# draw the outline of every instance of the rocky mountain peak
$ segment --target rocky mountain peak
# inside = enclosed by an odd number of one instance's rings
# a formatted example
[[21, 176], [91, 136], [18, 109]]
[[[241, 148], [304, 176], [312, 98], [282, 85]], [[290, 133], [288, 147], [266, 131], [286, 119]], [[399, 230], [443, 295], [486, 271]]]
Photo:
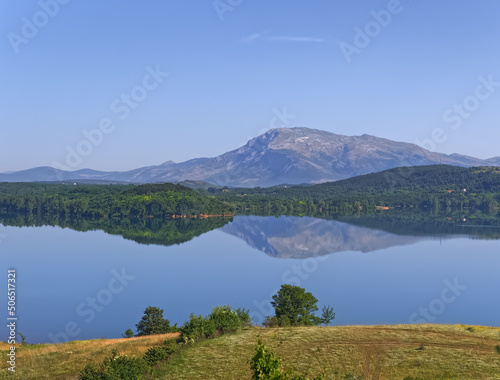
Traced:
[[248, 187], [288, 184], [317, 183], [337, 180], [403, 166], [416, 166], [438, 164], [446, 164], [460, 166], [496, 166], [500, 164], [500, 157], [484, 160], [457, 154], [449, 155], [429, 151], [414, 144], [394, 141], [366, 134], [359, 136], [346, 136], [326, 131], [301, 127], [272, 129], [252, 139], [238, 149], [225, 153], [213, 158], [197, 158], [179, 163], [167, 161], [160, 165], [141, 168], [124, 172], [104, 172], [82, 171], [67, 172], [51, 168], [38, 168], [17, 172], [0, 174], [0, 181], [53, 181], [85, 179], [93, 179], [142, 183], [155, 182], [203, 181], [223, 186]]

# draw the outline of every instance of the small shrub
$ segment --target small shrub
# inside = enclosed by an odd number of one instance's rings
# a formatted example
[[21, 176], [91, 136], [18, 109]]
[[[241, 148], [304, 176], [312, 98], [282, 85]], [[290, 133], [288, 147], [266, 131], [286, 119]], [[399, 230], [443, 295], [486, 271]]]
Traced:
[[169, 346], [153, 347], [147, 350], [143, 358], [148, 365], [152, 367], [158, 363], [166, 359], [176, 351], [175, 347]]
[[283, 315], [279, 317], [275, 316], [272, 317], [268, 316], [265, 317], [265, 321], [261, 324], [265, 327], [270, 328], [283, 327], [292, 326], [288, 317]]
[[[282, 361], [280, 357], [276, 356], [274, 352], [266, 347], [259, 339], [255, 350], [255, 354], [250, 361], [250, 366], [253, 373], [252, 380], [310, 380], [304, 376], [295, 376], [292, 371], [287, 371], [282, 368]], [[314, 380], [324, 380], [324, 377], [321, 375], [314, 378]]]
[[78, 379], [81, 380], [104, 380], [104, 376], [103, 372], [99, 369], [98, 369], [93, 365], [86, 365], [80, 373]]
[[122, 337], [126, 338], [130, 338], [134, 336], [134, 334], [133, 330], [129, 328], [129, 329], [126, 330], [124, 334], [122, 334]]
[[241, 327], [250, 327], [252, 324], [252, 319], [249, 314], [249, 310], [247, 310], [243, 308], [237, 308], [233, 311], [235, 311], [239, 319], [240, 319]]
[[265, 321], [261, 324], [265, 327], [268, 328], [272, 328], [279, 327], [279, 324], [278, 319], [276, 316], [270, 317], [272, 316], [265, 316]]
[[275, 380], [283, 379], [282, 363], [280, 358], [275, 356], [275, 354], [270, 350], [259, 340], [257, 346], [255, 350], [256, 351], [250, 362], [250, 367], [253, 372], [252, 380], [264, 380], [268, 379], [272, 380], [277, 379]]
[[237, 313], [231, 309], [231, 307], [227, 305], [219, 306], [212, 309], [212, 311], [209, 317], [214, 323], [216, 329], [219, 334], [223, 334], [236, 331], [241, 328], [242, 324], [240, 319]]
[[123, 379], [132, 380], [141, 379], [143, 374], [148, 370], [148, 367], [144, 360], [140, 358], [128, 358], [125, 356], [118, 356], [111, 362], [110, 362], [106, 372], [106, 379]]
[[129, 358], [125, 356], [119, 356], [117, 350], [112, 350], [111, 356], [105, 359], [100, 367], [96, 367], [88, 364], [79, 374], [79, 380], [116, 380], [120, 379], [135, 380], [141, 379], [143, 374], [148, 370], [148, 365], [143, 359], [133, 358]]
[[201, 315], [197, 316], [193, 314], [190, 315], [190, 320], [185, 322], [180, 329], [182, 336], [183, 342], [193, 341], [197, 341], [205, 339], [211, 337], [215, 334], [216, 330], [214, 321], [208, 318]]

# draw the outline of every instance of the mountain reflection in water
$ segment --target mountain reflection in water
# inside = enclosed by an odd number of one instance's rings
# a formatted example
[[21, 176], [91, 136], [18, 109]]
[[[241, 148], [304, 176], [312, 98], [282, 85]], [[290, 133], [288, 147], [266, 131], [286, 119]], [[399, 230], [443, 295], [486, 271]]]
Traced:
[[301, 259], [334, 253], [348, 251], [371, 252], [397, 246], [410, 245], [423, 240], [438, 239], [449, 239], [467, 236], [471, 238], [500, 239], [500, 226], [484, 226], [425, 223], [402, 223], [401, 221], [381, 218], [359, 217], [342, 218], [342, 221], [321, 219], [310, 217], [284, 217], [238, 216], [230, 223], [220, 229], [225, 232], [244, 240], [248, 245], [261, 251], [272, 257]]

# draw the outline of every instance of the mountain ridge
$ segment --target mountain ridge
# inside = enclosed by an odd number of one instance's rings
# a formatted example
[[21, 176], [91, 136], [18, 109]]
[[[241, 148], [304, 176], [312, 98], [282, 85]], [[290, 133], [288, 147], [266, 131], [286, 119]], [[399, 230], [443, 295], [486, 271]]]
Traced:
[[0, 182], [24, 182], [74, 180], [99, 180], [141, 183], [195, 181], [203, 181], [222, 186], [252, 187], [259, 186], [264, 187], [283, 184], [319, 183], [338, 180], [403, 166], [417, 166], [439, 164], [445, 164], [465, 167], [474, 166], [500, 166], [500, 156], [484, 160], [456, 153], [448, 155], [429, 151], [415, 144], [390, 140], [366, 134], [359, 136], [347, 136], [321, 130], [305, 128], [280, 128], [270, 130], [250, 140], [243, 146], [215, 157], [194, 158], [180, 163], [166, 161], [162, 164], [143, 167], [127, 171], [114, 171], [108, 172], [89, 169], [82, 169], [74, 171], [65, 171], [46, 166], [8, 173], [0, 173]]

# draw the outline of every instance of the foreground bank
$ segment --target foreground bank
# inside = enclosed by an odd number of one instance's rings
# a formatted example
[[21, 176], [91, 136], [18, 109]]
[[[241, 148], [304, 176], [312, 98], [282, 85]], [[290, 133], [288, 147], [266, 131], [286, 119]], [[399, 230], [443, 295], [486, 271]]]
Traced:
[[[292, 368], [299, 374], [304, 374], [312, 378], [326, 369], [326, 379], [403, 379], [410, 376], [420, 379], [483, 379], [500, 377], [500, 357], [494, 347], [500, 343], [500, 328], [457, 325], [426, 325], [367, 326], [260, 328], [248, 328], [236, 333], [188, 346], [165, 363], [161, 363], [154, 369], [153, 379], [249, 379], [251, 375], [249, 362], [255, 351], [258, 338], [283, 359], [284, 368]], [[167, 339], [175, 339], [177, 334], [168, 334], [126, 339], [81, 341], [62, 344], [25, 345], [18, 350], [18, 370], [16, 374], [8, 373], [3, 363], [1, 367], [0, 378], [21, 379], [77, 379], [82, 366], [89, 363], [100, 363], [115, 348], [122, 356], [141, 357], [148, 348], [161, 345]], [[5, 364], [8, 346], [0, 343], [1, 361]]]

